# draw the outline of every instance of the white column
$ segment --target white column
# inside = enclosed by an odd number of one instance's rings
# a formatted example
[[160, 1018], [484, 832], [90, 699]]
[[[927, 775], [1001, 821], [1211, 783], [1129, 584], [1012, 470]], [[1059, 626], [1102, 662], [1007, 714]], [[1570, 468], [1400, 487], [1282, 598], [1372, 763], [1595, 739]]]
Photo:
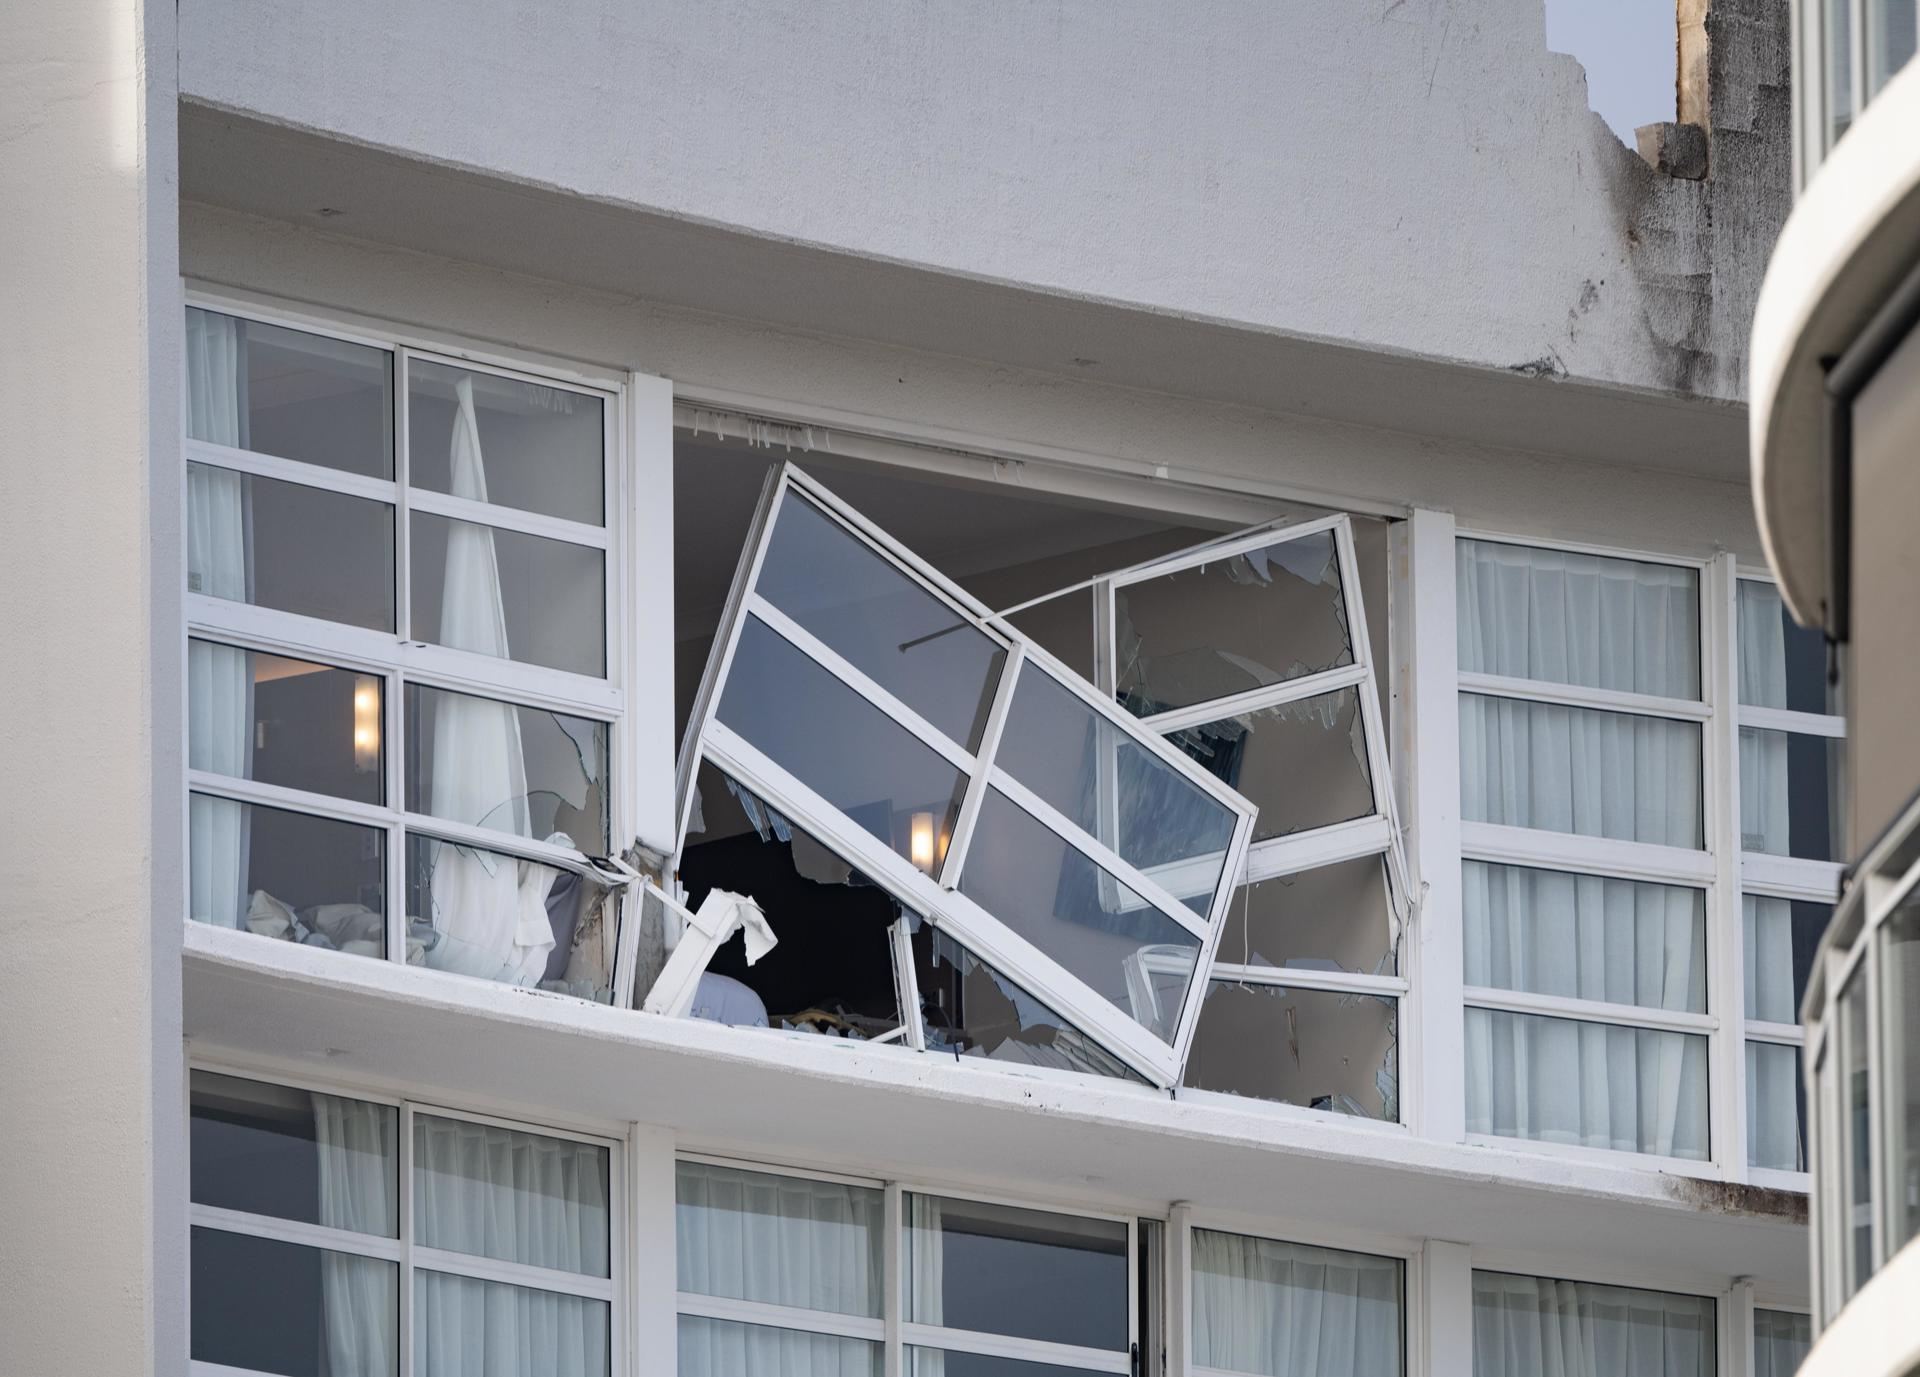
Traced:
[[18, 1373], [184, 1373], [186, 1362], [186, 1222], [179, 952], [184, 918], [181, 682], [183, 678], [180, 401], [183, 326], [177, 238], [176, 7], [172, 0], [74, 0], [64, 4], [0, 4], [0, 187], [0, 367], [8, 397], [0, 409], [0, 694], [0, 753], [7, 785], [0, 793], [0, 1103], [5, 1124], [0, 1236], [9, 1258], [0, 1292], [0, 1367]]
[[1451, 514], [1416, 509], [1401, 530], [1397, 549], [1405, 577], [1395, 585], [1404, 593], [1403, 607], [1396, 608], [1393, 690], [1395, 741], [1401, 767], [1395, 773], [1405, 794], [1401, 811], [1409, 830], [1408, 852], [1418, 908], [1407, 950], [1412, 983], [1412, 1017], [1403, 1019], [1402, 1076], [1409, 1095], [1413, 1131], [1441, 1141], [1461, 1141], [1465, 1131], [1465, 1104], [1459, 797], [1458, 663], [1454, 555], [1455, 522]]
[[677, 1288], [675, 1154], [673, 1137], [668, 1131], [637, 1124], [631, 1127], [628, 1155], [628, 1224], [630, 1277], [626, 1324], [628, 1352], [625, 1368], [616, 1369], [633, 1377], [677, 1377]]
[[1419, 1358], [1414, 1370], [1416, 1377], [1473, 1377], [1472, 1322], [1472, 1261], [1470, 1247], [1460, 1243], [1428, 1240], [1417, 1262], [1419, 1310], [1410, 1317], [1409, 1331]]
[[1736, 567], [1733, 555], [1723, 553], [1706, 566], [1703, 591], [1703, 688], [1714, 708], [1705, 739], [1703, 766], [1708, 845], [1714, 854], [1715, 878], [1708, 900], [1708, 1008], [1719, 1018], [1719, 1028], [1710, 1038], [1709, 1129], [1714, 1156], [1731, 1182], [1747, 1180], [1744, 971], [1744, 929], [1740, 891], [1740, 812], [1738, 775]]
[[1163, 1304], [1166, 1377], [1187, 1377], [1192, 1368], [1191, 1251], [1191, 1227], [1189, 1206], [1177, 1202], [1170, 1211], [1164, 1235], [1164, 1293]]
[[629, 749], [622, 754], [630, 772], [631, 832], [646, 846], [670, 854], [677, 836], [674, 802], [675, 723], [675, 676], [672, 386], [665, 378], [630, 373], [627, 392], [626, 538], [628, 613], [625, 626]]

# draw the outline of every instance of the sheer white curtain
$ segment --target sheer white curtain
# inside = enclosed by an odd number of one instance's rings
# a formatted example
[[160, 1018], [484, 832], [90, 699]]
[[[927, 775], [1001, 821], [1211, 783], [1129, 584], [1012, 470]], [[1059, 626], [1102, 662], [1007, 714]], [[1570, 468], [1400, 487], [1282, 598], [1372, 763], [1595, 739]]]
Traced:
[[1192, 1234], [1192, 1330], [1196, 1365], [1272, 1377], [1389, 1377], [1402, 1371], [1402, 1264], [1397, 1260], [1198, 1229]]
[[1506, 1274], [1475, 1272], [1473, 1280], [1474, 1377], [1714, 1377], [1716, 1358], [1714, 1302], [1709, 1298]]
[[1812, 1344], [1811, 1317], [1805, 1314], [1765, 1309], [1755, 1309], [1754, 1377], [1792, 1377], [1808, 1354]]
[[[880, 1232], [883, 1227], [883, 1196], [872, 1188], [682, 1162], [677, 1175], [676, 1243], [678, 1286], [681, 1292], [875, 1318], [881, 1314]], [[876, 1346], [861, 1340], [684, 1315], [679, 1320], [679, 1371], [682, 1377], [866, 1377], [875, 1370]]]
[[[1456, 546], [1461, 670], [1695, 699], [1699, 689], [1698, 578], [1688, 569], [1484, 542], [1462, 541]], [[1688, 848], [1701, 845], [1701, 733], [1691, 723], [1463, 694], [1460, 707], [1463, 818]], [[1466, 1025], [1470, 1130], [1686, 1156], [1705, 1156], [1706, 1059], [1698, 1038], [1469, 1009]], [[1597, 999], [1605, 990], [1664, 1008], [1682, 1008], [1697, 979], [1692, 902], [1686, 895], [1608, 896], [1605, 886], [1535, 886], [1533, 893], [1468, 866], [1466, 901], [1467, 967], [1489, 974], [1516, 961], [1561, 993]], [[1524, 950], [1514, 947], [1518, 933], [1532, 933]]]
[[[1743, 848], [1773, 854], [1789, 854], [1789, 780], [1788, 737], [1782, 732], [1739, 731], [1740, 813]], [[1743, 580], [1737, 606], [1739, 701], [1749, 706], [1787, 708], [1786, 650], [1782, 602], [1774, 586]]]
[[[398, 1156], [395, 1135], [398, 1113], [391, 1107], [316, 1093], [312, 1095], [319, 1166], [319, 1224], [382, 1237], [394, 1237], [397, 1218], [394, 1170]], [[398, 1338], [394, 1268], [361, 1258], [329, 1251], [321, 1260], [325, 1347], [329, 1373], [379, 1373], [393, 1370]]]
[[[234, 776], [247, 776], [251, 757], [251, 678], [245, 651], [196, 641], [189, 642], [189, 768]], [[245, 485], [240, 473], [196, 464], [187, 469], [189, 592], [248, 602], [251, 584]], [[237, 449], [246, 446], [244, 341], [236, 318], [191, 309], [187, 316], [187, 426], [190, 437]], [[190, 916], [197, 921], [230, 928], [242, 927], [245, 912], [247, 819], [243, 804], [196, 795], [190, 797]]]
[[[598, 1277], [608, 1276], [610, 1220], [605, 1151], [592, 1145], [495, 1126], [415, 1114], [414, 1121], [414, 1220], [418, 1245]], [[414, 1305], [414, 1371], [422, 1377], [514, 1377], [535, 1372], [566, 1377], [598, 1377], [608, 1370], [609, 1310], [601, 1301], [416, 1269]]]
[[[432, 924], [443, 936], [425, 955], [428, 966], [521, 985], [540, 981], [555, 940], [545, 903], [555, 872], [478, 849], [426, 842], [431, 871]], [[433, 815], [522, 835], [530, 833], [524, 757], [517, 713], [512, 706], [463, 694], [440, 694], [434, 708], [434, 769], [428, 806]], [[450, 521], [442, 598], [441, 642], [449, 647], [507, 658], [508, 644], [500, 576], [492, 531], [481, 524]], [[487, 490], [471, 379], [458, 380], [450, 459], [452, 495], [485, 503]]]

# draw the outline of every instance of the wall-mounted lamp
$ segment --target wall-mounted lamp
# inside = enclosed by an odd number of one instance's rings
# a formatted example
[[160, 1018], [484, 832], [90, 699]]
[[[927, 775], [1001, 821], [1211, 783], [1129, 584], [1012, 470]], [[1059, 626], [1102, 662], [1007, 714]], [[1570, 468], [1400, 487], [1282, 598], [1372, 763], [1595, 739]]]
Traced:
[[379, 768], [381, 753], [381, 694], [378, 680], [373, 676], [356, 677], [353, 695], [353, 748], [355, 769], [359, 772], [371, 772]]
[[933, 814], [929, 811], [920, 811], [912, 813], [910, 821], [910, 859], [915, 866], [931, 875], [935, 865], [935, 842]]

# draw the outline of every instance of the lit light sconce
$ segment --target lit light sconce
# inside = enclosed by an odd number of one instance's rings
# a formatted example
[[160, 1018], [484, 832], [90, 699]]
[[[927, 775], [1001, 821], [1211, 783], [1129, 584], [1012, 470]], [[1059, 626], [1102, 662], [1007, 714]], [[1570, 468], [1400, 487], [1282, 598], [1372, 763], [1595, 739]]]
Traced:
[[380, 693], [377, 680], [372, 676], [359, 676], [356, 680], [353, 695], [353, 745], [355, 769], [359, 772], [373, 772], [379, 767], [381, 746]]
[[933, 816], [929, 810], [912, 813], [910, 823], [910, 859], [914, 865], [930, 875], [934, 872], [935, 862], [935, 840]]

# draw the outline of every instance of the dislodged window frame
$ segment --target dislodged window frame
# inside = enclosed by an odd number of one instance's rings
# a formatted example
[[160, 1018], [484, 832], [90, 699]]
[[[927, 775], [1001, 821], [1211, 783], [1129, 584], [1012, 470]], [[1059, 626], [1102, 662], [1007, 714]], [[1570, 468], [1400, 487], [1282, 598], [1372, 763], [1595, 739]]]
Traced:
[[[1228, 904], [1251, 837], [1255, 811], [1249, 803], [1115, 706], [1084, 679], [803, 472], [789, 463], [772, 472], [751, 526], [682, 748], [676, 775], [679, 850], [685, 850], [695, 777], [704, 759], [789, 815], [828, 848], [843, 856], [910, 910], [1010, 977], [1156, 1085], [1177, 1085], [1195, 1029]], [[965, 794], [937, 878], [919, 870], [716, 719], [719, 700], [749, 611], [823, 669], [967, 775]], [[795, 492], [953, 610], [960, 623], [976, 628], [1006, 650], [977, 752], [970, 753], [930, 727], [757, 593], [756, 585], [778, 510]], [[1125, 1015], [1066, 969], [957, 889], [974, 829], [990, 784], [1198, 939], [1201, 944], [1177, 1031], [1170, 1045]], [[993, 761], [1022, 670], [1029, 662], [1135, 744], [1235, 815], [1220, 881], [1204, 921], [1126, 861], [1051, 808]], [[903, 924], [893, 933], [896, 972], [908, 1045], [923, 1049], [917, 982]], [[700, 970], [734, 929], [716, 922], [708, 933], [695, 926], [682, 939], [698, 942]]]
[[[386, 960], [404, 964], [407, 950], [406, 875], [408, 835], [483, 850], [569, 872], [612, 892], [605, 903], [617, 926], [611, 998], [617, 1008], [632, 1003], [635, 933], [624, 918], [632, 872], [623, 865], [537, 839], [406, 810], [405, 687], [418, 684], [518, 707], [551, 710], [606, 723], [610, 729], [608, 824], [616, 848], [635, 812], [634, 771], [629, 768], [622, 683], [630, 649], [623, 640], [627, 555], [623, 535], [628, 499], [623, 453], [625, 389], [613, 377], [457, 349], [446, 343], [316, 317], [250, 298], [189, 288], [186, 307], [385, 351], [390, 358], [392, 477], [382, 479], [199, 439], [182, 432], [185, 463], [380, 502], [392, 519], [394, 631], [386, 632], [191, 591], [183, 594], [188, 638], [303, 660], [379, 679], [383, 696], [379, 729], [384, 804], [368, 804], [209, 771], [187, 770], [188, 793], [374, 828], [382, 831]], [[601, 678], [423, 642], [411, 636], [410, 549], [413, 511], [600, 550], [603, 554], [606, 674]], [[408, 365], [415, 361], [582, 394], [601, 402], [604, 525], [595, 526], [413, 486], [409, 472]]]

